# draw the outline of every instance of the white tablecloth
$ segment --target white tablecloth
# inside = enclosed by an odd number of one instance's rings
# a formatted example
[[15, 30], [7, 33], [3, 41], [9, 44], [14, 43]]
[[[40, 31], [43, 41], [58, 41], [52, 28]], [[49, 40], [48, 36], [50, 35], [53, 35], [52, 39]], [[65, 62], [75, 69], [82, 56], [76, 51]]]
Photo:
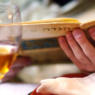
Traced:
[[5, 84], [0, 84], [0, 95], [27, 95], [37, 87], [37, 85], [33, 84], [23, 84], [9, 83], [3, 83]]

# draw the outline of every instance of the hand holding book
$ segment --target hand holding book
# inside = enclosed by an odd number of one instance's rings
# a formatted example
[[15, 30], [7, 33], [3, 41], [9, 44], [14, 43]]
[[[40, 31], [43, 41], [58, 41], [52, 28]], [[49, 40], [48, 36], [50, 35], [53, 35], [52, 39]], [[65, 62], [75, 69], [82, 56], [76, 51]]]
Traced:
[[[87, 38], [85, 34], [84, 30], [80, 29], [76, 29], [71, 32], [68, 32], [66, 35], [66, 37], [59, 37], [59, 43], [62, 49], [72, 61], [74, 63], [81, 69], [79, 70], [90, 72], [94, 72], [95, 70], [95, 48], [93, 44], [91, 44], [91, 43]], [[88, 29], [88, 35], [93, 41], [95, 45], [95, 27], [91, 27], [93, 28]]]

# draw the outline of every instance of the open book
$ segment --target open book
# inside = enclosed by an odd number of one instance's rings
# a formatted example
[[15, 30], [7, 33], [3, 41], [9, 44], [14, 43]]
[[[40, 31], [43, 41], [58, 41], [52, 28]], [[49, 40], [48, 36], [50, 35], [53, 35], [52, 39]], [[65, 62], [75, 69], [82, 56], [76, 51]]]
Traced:
[[75, 29], [76, 28], [81, 28], [86, 31], [89, 28], [95, 26], [95, 20], [90, 21], [83, 23], [82, 21], [82, 23], [76, 19], [70, 18], [55, 18], [57, 19], [52, 19], [36, 21], [28, 22], [24, 22], [22, 23], [23, 27], [23, 31], [22, 40], [23, 38], [22, 45], [22, 50], [21, 55], [27, 55], [31, 57], [32, 57], [32, 61], [38, 63], [36, 62], [40, 63], [44, 63], [48, 62], [50, 63], [54, 62], [52, 63], [63, 62], [61, 63], [66, 62], [70, 62], [66, 56], [61, 50], [59, 47], [59, 45], [57, 41], [57, 39], [59, 36], [63, 36], [69, 31], [71, 31]]
[[22, 23], [23, 25], [23, 31], [24, 29], [23, 34], [23, 38], [24, 40], [28, 40], [32, 39], [30, 40], [44, 39], [49, 38], [53, 38], [61, 36], [63, 36], [67, 33], [65, 32], [71, 31], [76, 28], [82, 28], [83, 30], [87, 30], [89, 28], [94, 26], [95, 24], [95, 20], [86, 22], [87, 23], [82, 23], [79, 21], [75, 19], [71, 18], [54, 18], [56, 19], [51, 19], [45, 20], [35, 21]]

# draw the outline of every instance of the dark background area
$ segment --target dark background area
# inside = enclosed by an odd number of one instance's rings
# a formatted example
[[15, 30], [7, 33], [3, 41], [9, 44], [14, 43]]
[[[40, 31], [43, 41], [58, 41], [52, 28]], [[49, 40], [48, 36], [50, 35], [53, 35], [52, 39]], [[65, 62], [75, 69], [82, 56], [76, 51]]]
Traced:
[[54, 2], [62, 6], [71, 1], [74, 1], [72, 0], [53, 0]]

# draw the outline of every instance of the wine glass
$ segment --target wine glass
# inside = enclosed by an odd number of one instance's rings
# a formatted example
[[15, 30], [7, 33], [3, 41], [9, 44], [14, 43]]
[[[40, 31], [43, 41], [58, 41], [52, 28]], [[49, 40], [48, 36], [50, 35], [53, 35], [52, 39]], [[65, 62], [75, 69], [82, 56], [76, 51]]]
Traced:
[[16, 58], [16, 57], [18, 54], [18, 52], [21, 40], [21, 26], [20, 22], [21, 20], [19, 8], [15, 5], [9, 2], [10, 3], [2, 4], [4, 3], [0, 3], [0, 82], [4, 76], [9, 70], [11, 66], [14, 62]]

